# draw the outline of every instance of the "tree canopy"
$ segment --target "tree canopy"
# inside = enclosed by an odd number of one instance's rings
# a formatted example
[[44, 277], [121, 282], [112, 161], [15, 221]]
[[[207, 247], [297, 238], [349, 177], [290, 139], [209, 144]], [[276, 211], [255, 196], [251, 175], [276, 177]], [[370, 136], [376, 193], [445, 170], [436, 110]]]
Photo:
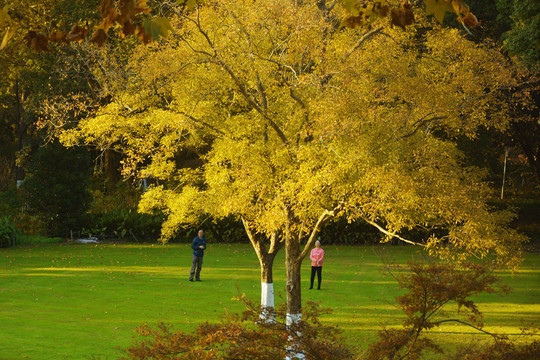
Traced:
[[[162, 210], [167, 216], [162, 235], [165, 240], [180, 226], [199, 221], [201, 215], [223, 217], [232, 215], [241, 218], [260, 259], [284, 246], [286, 250], [289, 313], [300, 313], [299, 267], [322, 226], [332, 217], [343, 216], [352, 221], [363, 219], [390, 237], [427, 247], [428, 251], [451, 258], [484, 257], [492, 253], [500, 263], [517, 264], [522, 236], [504, 226], [512, 219], [512, 213], [492, 210], [486, 203], [490, 192], [480, 169], [462, 166], [462, 157], [453, 140], [459, 135], [474, 137], [479, 126], [505, 128], [508, 122], [504, 105], [492, 111], [492, 104], [503, 90], [517, 83], [514, 70], [498, 52], [468, 41], [456, 30], [427, 25], [422, 17], [407, 31], [376, 23], [370, 29], [341, 27], [347, 9], [337, 5], [330, 9], [307, 3], [278, 0], [264, 2], [217, 0], [193, 9], [171, 7], [173, 35], [165, 42], [138, 48], [126, 69], [121, 85], [114, 87], [110, 102], [61, 137], [66, 144], [85, 143], [122, 149], [126, 156], [125, 171], [158, 179], [161, 184], [146, 192], [140, 206], [141, 211]], [[195, 153], [203, 165], [196, 167], [179, 167], [175, 159], [180, 148]], [[403, 230], [422, 229], [424, 238], [406, 239]]]

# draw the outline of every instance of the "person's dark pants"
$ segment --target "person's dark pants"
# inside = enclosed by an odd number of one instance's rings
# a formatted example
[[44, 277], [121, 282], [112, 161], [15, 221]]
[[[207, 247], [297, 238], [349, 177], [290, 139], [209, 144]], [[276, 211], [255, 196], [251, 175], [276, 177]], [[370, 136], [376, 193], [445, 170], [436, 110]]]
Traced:
[[196, 280], [200, 280], [200, 274], [202, 267], [203, 261], [203, 257], [198, 257], [200, 256], [193, 255], [192, 261], [192, 265], [190, 275], [190, 279], [191, 281], [195, 277]]
[[314, 288], [313, 287], [314, 280], [315, 276], [315, 274], [317, 274], [318, 282], [318, 289], [320, 289], [322, 274], [322, 266], [312, 266], [311, 269], [311, 274], [310, 289]]

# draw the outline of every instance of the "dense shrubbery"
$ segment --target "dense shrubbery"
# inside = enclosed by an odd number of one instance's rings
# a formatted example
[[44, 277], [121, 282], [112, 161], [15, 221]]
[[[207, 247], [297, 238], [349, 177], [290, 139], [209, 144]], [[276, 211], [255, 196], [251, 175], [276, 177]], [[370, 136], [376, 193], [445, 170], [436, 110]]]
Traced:
[[[30, 211], [27, 203], [19, 190], [12, 188], [0, 193], [0, 216], [9, 216], [12, 221], [20, 225], [21, 232], [25, 234], [44, 234], [69, 237], [69, 230], [73, 230], [76, 235], [87, 236], [91, 235], [109, 239], [129, 241], [158, 241], [164, 216], [160, 214], [151, 215], [138, 213], [136, 209], [140, 196], [141, 190], [125, 182], [112, 184], [96, 175], [93, 179], [92, 191], [93, 199], [88, 215], [69, 212], [70, 207], [66, 206], [66, 210], [57, 210], [64, 215], [54, 218], [54, 208], [60, 209], [63, 203], [71, 206], [78, 201], [70, 197], [74, 195], [73, 191], [66, 191], [67, 186], [59, 190], [59, 195], [54, 195], [55, 201], [51, 207], [46, 208], [48, 202], [43, 202], [42, 207], [48, 214]], [[338, 218], [329, 222], [322, 228], [319, 237], [322, 242], [328, 244], [348, 245], [377, 244], [385, 236], [372, 226], [360, 220], [350, 223], [344, 218]], [[221, 219], [201, 218], [200, 227], [206, 230], [206, 235], [211, 241], [224, 243], [248, 242], [242, 222], [232, 217]], [[533, 239], [538, 238], [538, 213], [540, 202], [536, 201], [518, 202], [510, 200], [492, 202], [491, 206], [498, 208], [517, 208], [519, 217], [513, 225], [519, 230], [524, 232]], [[197, 225], [189, 228], [180, 229], [169, 242], [190, 242], [196, 235]], [[427, 234], [414, 230], [401, 235], [416, 242], [427, 238]], [[63, 231], [51, 231], [57, 226], [62, 227]], [[27, 191], [30, 185], [26, 184]], [[57, 225], [52, 224], [56, 221]]]
[[0, 216], [15, 216], [19, 211], [20, 207], [20, 203], [18, 194], [17, 189], [14, 187], [0, 193]]
[[382, 239], [382, 234], [377, 229], [361, 220], [350, 223], [345, 218], [340, 218], [326, 224], [321, 231], [319, 235], [320, 238], [323, 243], [328, 243], [344, 245], [361, 244], [374, 244], [378, 242]]
[[239, 315], [229, 315], [219, 323], [202, 323], [190, 334], [179, 331], [174, 331], [169, 325], [160, 324], [156, 327], [145, 325], [141, 326], [137, 331], [140, 336], [135, 344], [127, 348], [124, 359], [135, 360], [151, 359], [162, 360], [199, 359], [197, 360], [242, 359], [275, 360], [290, 356], [291, 346], [286, 346], [294, 343], [294, 353], [304, 353], [307, 359], [322, 359], [326, 360], [349, 359], [354, 359], [353, 351], [341, 337], [341, 332], [338, 328], [322, 324], [319, 320], [320, 315], [330, 311], [320, 309], [316, 303], [309, 302], [305, 305], [302, 321], [292, 326], [285, 325], [286, 313], [285, 307], [279, 308], [275, 313], [275, 321], [270, 322], [260, 321], [258, 309], [243, 296], [242, 299], [247, 304], [247, 310]]
[[21, 235], [17, 240], [17, 245], [26, 246], [43, 245], [60, 244], [65, 242], [65, 240], [59, 237], [48, 237], [37, 235]]
[[[207, 230], [208, 236], [217, 242], [227, 243], [230, 242], [249, 242], [249, 241], [244, 228], [240, 220], [235, 219], [235, 218], [231, 216], [226, 218], [213, 221], [209, 219], [209, 221], [203, 223], [201, 226]], [[196, 229], [195, 229], [185, 234], [190, 240], [196, 235]]]
[[97, 214], [90, 214], [87, 225], [83, 230], [84, 235], [131, 241], [155, 241], [160, 237], [161, 225], [163, 221], [163, 217], [159, 215], [140, 214], [134, 210], [119, 209]]
[[17, 240], [17, 236], [20, 231], [18, 231], [16, 226], [12, 223], [8, 217], [0, 217], [0, 247], [7, 247], [14, 246]]

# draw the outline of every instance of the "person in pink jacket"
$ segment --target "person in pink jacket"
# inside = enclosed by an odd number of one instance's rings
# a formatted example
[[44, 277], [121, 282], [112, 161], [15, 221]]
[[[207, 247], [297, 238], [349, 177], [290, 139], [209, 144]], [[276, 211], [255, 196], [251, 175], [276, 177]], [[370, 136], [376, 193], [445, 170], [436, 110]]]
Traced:
[[324, 251], [321, 247], [321, 243], [317, 240], [315, 243], [315, 248], [311, 250], [310, 256], [311, 262], [312, 260], [311, 266], [312, 264], [311, 271], [311, 280], [309, 289], [313, 289], [313, 285], [316, 272], [317, 273], [318, 283], [318, 290], [320, 290], [322, 274], [322, 268], [324, 255]]

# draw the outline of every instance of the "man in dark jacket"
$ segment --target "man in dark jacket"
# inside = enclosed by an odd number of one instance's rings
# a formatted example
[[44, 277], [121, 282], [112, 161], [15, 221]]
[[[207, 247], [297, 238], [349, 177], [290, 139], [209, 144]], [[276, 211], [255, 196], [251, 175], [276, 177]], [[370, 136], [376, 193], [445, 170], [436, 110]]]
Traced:
[[206, 248], [206, 240], [204, 237], [204, 231], [199, 229], [198, 234], [194, 239], [191, 246], [193, 250], [192, 267], [191, 269], [189, 281], [194, 281], [194, 277], [197, 281], [201, 281], [200, 276], [203, 260], [204, 251]]

